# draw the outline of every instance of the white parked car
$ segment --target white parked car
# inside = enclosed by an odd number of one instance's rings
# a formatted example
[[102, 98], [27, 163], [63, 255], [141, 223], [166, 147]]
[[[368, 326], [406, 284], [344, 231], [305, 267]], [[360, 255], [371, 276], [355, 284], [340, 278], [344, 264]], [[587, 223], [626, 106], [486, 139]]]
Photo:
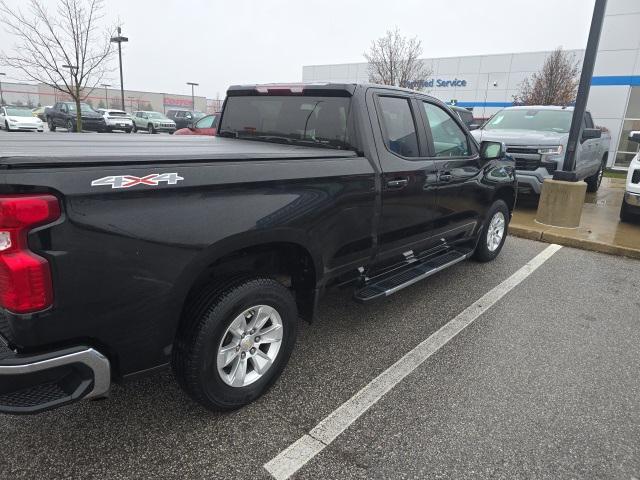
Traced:
[[10, 106], [0, 107], [0, 128], [4, 128], [8, 131], [33, 131], [44, 132], [44, 123], [38, 117], [34, 116], [30, 108], [26, 107]]
[[97, 111], [102, 114], [106, 124], [106, 129], [110, 132], [116, 130], [120, 130], [130, 134], [133, 129], [133, 122], [130, 115], [126, 111], [111, 109], [98, 109]]
[[[621, 208], [620, 215], [621, 222], [627, 222], [634, 220], [640, 221], [640, 163], [639, 152], [631, 161], [626, 181], [625, 191]], [[628, 139], [633, 142], [640, 143], [640, 131], [631, 131]]]

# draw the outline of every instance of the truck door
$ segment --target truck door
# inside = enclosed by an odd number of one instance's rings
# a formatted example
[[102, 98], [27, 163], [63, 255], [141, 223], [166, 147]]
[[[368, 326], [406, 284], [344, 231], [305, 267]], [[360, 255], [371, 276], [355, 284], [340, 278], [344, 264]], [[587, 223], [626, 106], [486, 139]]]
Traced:
[[373, 131], [381, 169], [382, 208], [378, 232], [378, 247], [377, 266], [381, 267], [401, 261], [408, 256], [415, 255], [436, 245], [440, 238], [433, 238], [433, 226], [437, 216], [435, 192], [433, 185], [435, 181], [435, 162], [430, 158], [422, 118], [417, 110], [418, 106], [412, 94], [395, 91], [375, 90], [371, 89], [367, 98], [368, 109], [371, 115]]
[[486, 192], [481, 182], [482, 170], [478, 152], [474, 143], [453, 113], [441, 106], [426, 100], [419, 100], [420, 112], [423, 116], [426, 127], [426, 132], [435, 163], [436, 177], [435, 183], [432, 187], [437, 193], [438, 220], [434, 233], [449, 244], [472, 237], [486, 207]]

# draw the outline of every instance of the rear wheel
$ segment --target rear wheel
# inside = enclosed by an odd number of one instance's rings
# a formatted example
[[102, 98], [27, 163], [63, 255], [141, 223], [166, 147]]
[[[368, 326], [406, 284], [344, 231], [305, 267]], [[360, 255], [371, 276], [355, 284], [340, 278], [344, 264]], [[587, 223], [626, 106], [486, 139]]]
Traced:
[[484, 224], [475, 250], [473, 254], [473, 258], [481, 262], [487, 262], [492, 260], [498, 256], [506, 240], [509, 221], [509, 210], [506, 203], [502, 200], [496, 200], [488, 211], [487, 218]]
[[605, 165], [605, 160], [603, 160], [600, 165], [599, 170], [595, 174], [591, 176], [586, 178], [585, 181], [587, 184], [587, 192], [597, 192], [601, 184], [604, 175]]
[[66, 126], [68, 131], [70, 132], [74, 132], [76, 131], [76, 127], [70, 118], [67, 122]]
[[136, 124], [134, 123], [132, 127], [132, 131], [133, 133], [137, 133], [138, 130]]
[[226, 410], [239, 408], [253, 401], [265, 392], [280, 375], [287, 363], [295, 342], [297, 327], [297, 310], [295, 301], [290, 291], [277, 281], [265, 277], [239, 280], [222, 289], [213, 287], [203, 290], [186, 308], [182, 324], [174, 346], [172, 363], [174, 372], [180, 384], [192, 398], [210, 410]]

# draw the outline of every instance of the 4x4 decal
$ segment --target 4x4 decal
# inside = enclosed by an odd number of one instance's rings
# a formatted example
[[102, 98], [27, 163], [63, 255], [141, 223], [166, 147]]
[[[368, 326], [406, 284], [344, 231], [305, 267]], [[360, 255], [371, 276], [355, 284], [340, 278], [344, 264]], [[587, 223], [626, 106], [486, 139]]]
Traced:
[[165, 182], [169, 185], [174, 185], [185, 179], [176, 173], [163, 173], [161, 174], [150, 174], [143, 177], [139, 177], [130, 175], [106, 176], [92, 181], [90, 186], [111, 186], [112, 189], [127, 188], [139, 185], [157, 186], [161, 182]]

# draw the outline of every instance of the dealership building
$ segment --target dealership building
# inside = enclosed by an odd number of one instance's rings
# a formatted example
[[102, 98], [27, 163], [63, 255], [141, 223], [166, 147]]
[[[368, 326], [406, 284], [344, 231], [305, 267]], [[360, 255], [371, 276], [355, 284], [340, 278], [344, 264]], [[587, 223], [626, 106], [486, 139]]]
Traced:
[[[638, 144], [626, 141], [630, 130], [640, 130], [640, 0], [608, 0], [607, 8], [588, 104], [597, 125], [608, 128], [612, 137], [608, 161], [609, 167], [626, 168], [638, 149]], [[487, 118], [502, 108], [513, 105], [513, 98], [523, 80], [539, 70], [550, 51], [423, 59], [432, 76], [420, 80], [421, 89], [447, 103], [454, 103], [472, 110], [476, 118]], [[303, 82], [368, 82], [368, 67], [367, 63], [303, 66], [302, 77]], [[584, 50], [569, 50], [576, 60], [582, 64]]]

